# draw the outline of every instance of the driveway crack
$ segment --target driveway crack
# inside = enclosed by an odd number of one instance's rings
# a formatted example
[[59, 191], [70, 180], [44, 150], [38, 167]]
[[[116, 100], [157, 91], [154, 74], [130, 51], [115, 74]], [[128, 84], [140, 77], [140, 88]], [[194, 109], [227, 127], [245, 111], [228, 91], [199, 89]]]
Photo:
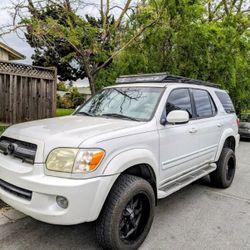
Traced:
[[211, 192], [217, 194], [217, 195], [232, 199], [246, 202], [250, 204], [250, 200], [249, 198], [241, 197], [236, 195], [225, 193], [218, 192], [216, 191], [210, 190], [206, 192]]

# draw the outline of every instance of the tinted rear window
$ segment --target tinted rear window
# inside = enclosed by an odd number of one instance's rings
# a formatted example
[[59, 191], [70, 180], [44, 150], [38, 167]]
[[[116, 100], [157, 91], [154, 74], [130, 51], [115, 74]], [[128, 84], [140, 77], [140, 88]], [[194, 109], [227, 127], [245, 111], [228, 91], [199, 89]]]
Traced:
[[235, 113], [234, 105], [233, 104], [230, 97], [229, 96], [226, 92], [221, 92], [217, 91], [215, 92], [222, 105], [223, 106], [225, 111], [228, 113]]
[[214, 115], [215, 115], [215, 108], [211, 99], [207, 91], [203, 90], [193, 89], [195, 90], [192, 90], [193, 95], [196, 109], [196, 114], [198, 118], [201, 118], [210, 117]]

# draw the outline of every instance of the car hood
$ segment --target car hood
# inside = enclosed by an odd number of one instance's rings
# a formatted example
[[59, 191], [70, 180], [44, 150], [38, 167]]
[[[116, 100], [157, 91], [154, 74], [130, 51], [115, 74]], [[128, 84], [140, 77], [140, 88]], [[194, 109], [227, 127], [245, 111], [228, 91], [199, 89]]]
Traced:
[[13, 138], [30, 140], [33, 139], [44, 143], [48, 146], [53, 148], [60, 147], [77, 147], [86, 140], [95, 136], [104, 134], [109, 132], [133, 127], [141, 123], [135, 121], [131, 121], [127, 120], [96, 117], [80, 116], [70, 116], [55, 118], [46, 119], [19, 124], [12, 126], [5, 131], [4, 136], [8, 136]]

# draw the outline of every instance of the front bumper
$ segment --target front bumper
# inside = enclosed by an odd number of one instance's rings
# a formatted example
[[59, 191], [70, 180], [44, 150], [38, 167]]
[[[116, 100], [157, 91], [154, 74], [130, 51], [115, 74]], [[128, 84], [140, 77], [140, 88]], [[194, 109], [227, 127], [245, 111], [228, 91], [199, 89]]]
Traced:
[[[52, 224], [71, 225], [95, 220], [97, 219], [108, 194], [116, 179], [117, 175], [99, 177], [88, 179], [70, 179], [48, 176], [44, 175], [44, 168], [43, 164], [30, 165], [23, 163], [19, 160], [11, 159], [0, 154], [0, 178], [5, 184], [9, 184], [18, 192], [24, 190], [31, 192], [31, 199], [16, 195], [16, 193], [0, 186], [0, 198], [5, 202], [14, 208], [38, 220]], [[67, 197], [69, 204], [67, 209], [63, 209], [57, 205], [56, 198], [57, 195]]]

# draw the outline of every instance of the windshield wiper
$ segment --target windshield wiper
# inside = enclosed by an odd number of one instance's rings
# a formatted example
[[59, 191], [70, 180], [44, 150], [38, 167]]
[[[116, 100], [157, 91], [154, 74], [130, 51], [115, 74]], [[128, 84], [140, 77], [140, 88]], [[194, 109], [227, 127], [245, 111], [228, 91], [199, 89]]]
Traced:
[[93, 117], [93, 114], [83, 111], [79, 112], [77, 114], [89, 116]]
[[114, 113], [105, 113], [100, 116], [102, 116], [113, 117], [118, 118], [131, 120], [136, 121], [140, 121], [140, 119], [135, 118], [120, 114]]

